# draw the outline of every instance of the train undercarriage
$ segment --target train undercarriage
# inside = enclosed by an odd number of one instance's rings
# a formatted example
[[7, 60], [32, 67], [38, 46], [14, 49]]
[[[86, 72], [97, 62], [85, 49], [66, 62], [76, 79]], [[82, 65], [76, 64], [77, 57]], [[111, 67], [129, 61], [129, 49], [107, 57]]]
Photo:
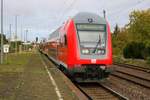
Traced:
[[67, 75], [68, 76], [73, 80], [77, 82], [81, 82], [79, 83], [86, 82], [99, 82], [104, 79], [105, 79], [110, 75], [108, 74], [112, 73], [113, 69], [111, 68], [107, 68], [106, 66], [102, 65], [81, 65], [81, 67], [76, 67], [70, 70], [64, 69], [63, 70]]

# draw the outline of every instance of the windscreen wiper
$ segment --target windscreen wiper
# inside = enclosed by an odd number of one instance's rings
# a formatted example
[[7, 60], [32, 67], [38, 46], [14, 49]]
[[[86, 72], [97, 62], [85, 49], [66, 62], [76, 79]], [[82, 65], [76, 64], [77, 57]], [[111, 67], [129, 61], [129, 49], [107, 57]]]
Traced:
[[101, 44], [101, 36], [99, 34], [99, 40], [96, 45], [93, 51], [93, 53], [95, 53], [97, 49], [99, 44]]

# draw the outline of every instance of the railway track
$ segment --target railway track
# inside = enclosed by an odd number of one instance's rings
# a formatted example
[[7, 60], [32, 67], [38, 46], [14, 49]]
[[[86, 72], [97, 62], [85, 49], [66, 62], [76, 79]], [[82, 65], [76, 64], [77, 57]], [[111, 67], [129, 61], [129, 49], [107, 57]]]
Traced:
[[110, 75], [112, 75], [116, 77], [118, 77], [131, 82], [139, 85], [146, 88], [150, 89], [150, 73], [149, 71], [150, 69], [140, 67], [132, 65], [124, 64], [117, 64], [119, 63], [113, 65], [115, 65], [115, 72]]
[[150, 73], [150, 68], [146, 68], [139, 66], [127, 64], [119, 63], [113, 63], [113, 65], [121, 66], [122, 67], [126, 67], [132, 69], [143, 71], [149, 73]]
[[83, 83], [81, 84], [76, 84], [76, 85], [89, 99], [90, 100], [128, 100], [128, 98], [127, 98], [111, 89], [103, 84], [97, 83]]
[[[79, 84], [75, 83], [75, 84], [80, 91], [90, 100], [127, 100], [129, 99], [125, 97], [111, 89], [103, 84], [96, 83], [88, 84]], [[44, 58], [45, 62], [48, 62], [45, 60]]]
[[148, 88], [150, 89], [150, 80], [149, 80], [142, 78], [129, 74], [117, 71], [115, 73], [111, 74], [113, 76], [126, 80], [139, 85], [143, 87]]

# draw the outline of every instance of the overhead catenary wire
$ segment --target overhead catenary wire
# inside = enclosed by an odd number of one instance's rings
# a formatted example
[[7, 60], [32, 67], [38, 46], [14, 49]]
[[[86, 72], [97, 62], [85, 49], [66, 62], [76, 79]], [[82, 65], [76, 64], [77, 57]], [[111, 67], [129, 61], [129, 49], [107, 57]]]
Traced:
[[[73, 1], [69, 4], [66, 3], [71, 0], [66, 0], [64, 1], [64, 5], [67, 5], [65, 6], [69, 5], [66, 9], [62, 10], [62, 14], [61, 15], [58, 19], [58, 21], [61, 25], [63, 23], [60, 23], [66, 14], [68, 11], [69, 13], [69, 9], [70, 11], [72, 6], [73, 8], [73, 6], [77, 0], [72, 0]], [[56, 25], [54, 29], [57, 29], [58, 27], [58, 25]], [[60, 8], [63, 9], [65, 7]], [[60, 25], [59, 24], [59, 26], [60, 26]]]
[[136, 3], [134, 3], [125, 9], [123, 8], [119, 8], [118, 6], [118, 9], [116, 11], [112, 12], [110, 12], [108, 11], [107, 15], [112, 16], [116, 16], [116, 14], [121, 13], [123, 13], [129, 10], [130, 9], [135, 7], [145, 1], [146, 0], [141, 0], [137, 1]]
[[59, 20], [61, 23], [61, 21], [63, 18], [66, 12], [67, 14], [71, 9], [77, 0], [72, 0], [72, 1], [66, 9], [63, 10], [65, 11], [63, 11], [61, 16]]

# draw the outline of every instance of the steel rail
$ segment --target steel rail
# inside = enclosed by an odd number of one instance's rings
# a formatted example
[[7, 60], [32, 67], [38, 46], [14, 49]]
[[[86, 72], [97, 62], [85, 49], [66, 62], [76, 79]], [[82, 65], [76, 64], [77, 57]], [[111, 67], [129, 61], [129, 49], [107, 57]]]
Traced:
[[[99, 85], [97, 87], [97, 92], [99, 88], [100, 90], [101, 88], [105, 91], [108, 91], [106, 92], [112, 95], [110, 96], [113, 96], [117, 98], [119, 100], [130, 100], [128, 98], [119, 93], [108, 87], [101, 83], [94, 83]], [[95, 100], [92, 98], [95, 98], [91, 96], [92, 94], [87, 93], [85, 89], [85, 88], [80, 85], [76, 83], [75, 85], [82, 91], [80, 92], [83, 92], [89, 99], [90, 100]], [[110, 95], [107, 96], [103, 98], [102, 96], [103, 99], [109, 97]], [[89, 91], [91, 88], [90, 86]], [[101, 98], [100, 96], [99, 98]], [[87, 84], [88, 84], [88, 83], [87, 82]], [[98, 97], [97, 96], [97, 98], [98, 98]]]
[[[133, 80], [132, 78], [131, 80], [131, 75], [129, 79], [129, 77], [123, 77], [123, 76], [112, 73], [111, 75], [119, 78], [130, 82], [141, 86], [146, 88], [150, 88], [150, 85], [147, 85], [141, 82]], [[143, 81], [143, 80], [142, 79], [142, 81]]]
[[139, 66], [129, 64], [119, 63], [113, 63], [113, 65], [116, 65], [121, 67], [125, 67], [138, 70], [143, 71], [149, 73], [150, 73], [150, 68], [146, 68]]
[[120, 100], [130, 100], [128, 98], [117, 92], [105, 85], [101, 83], [100, 84], [101, 86], [111, 92], [112, 94], [117, 96], [117, 98], [118, 96]]

